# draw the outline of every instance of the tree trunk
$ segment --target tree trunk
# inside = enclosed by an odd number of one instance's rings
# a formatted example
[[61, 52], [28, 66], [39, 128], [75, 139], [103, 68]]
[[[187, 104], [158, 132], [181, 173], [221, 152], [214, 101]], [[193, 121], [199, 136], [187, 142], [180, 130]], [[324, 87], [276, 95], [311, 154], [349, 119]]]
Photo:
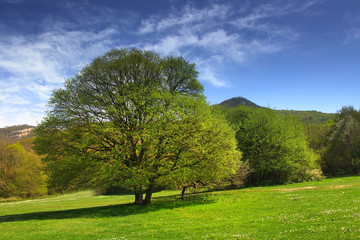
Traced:
[[185, 192], [187, 188], [187, 186], [184, 186], [182, 190], [181, 196], [181, 200], [182, 198], [184, 201], [185, 197]]
[[135, 190], [135, 202], [133, 203], [138, 204], [142, 204], [143, 202], [143, 195], [141, 187], [140, 189]]
[[146, 193], [145, 200], [144, 199], [143, 204], [150, 204], [151, 202], [152, 193], [154, 192], [155, 186], [152, 184], [151, 184], [148, 189]]

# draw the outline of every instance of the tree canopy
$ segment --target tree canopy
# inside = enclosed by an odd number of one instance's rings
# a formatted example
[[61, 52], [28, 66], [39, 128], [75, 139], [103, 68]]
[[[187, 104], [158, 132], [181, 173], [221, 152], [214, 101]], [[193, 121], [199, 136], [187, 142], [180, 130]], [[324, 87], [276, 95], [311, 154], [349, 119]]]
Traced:
[[[53, 187], [62, 189], [84, 187], [111, 183], [132, 189], [135, 193], [135, 203], [149, 203], [155, 187], [169, 184], [176, 185], [204, 176], [197, 172], [211, 171], [214, 178], [231, 174], [239, 162], [239, 153], [236, 149], [234, 134], [230, 128], [219, 118], [214, 117], [203, 96], [203, 87], [198, 81], [195, 65], [189, 63], [181, 57], [162, 57], [153, 52], [136, 49], [115, 49], [97, 58], [74, 77], [66, 81], [64, 88], [55, 90], [49, 103], [48, 115], [35, 131], [36, 136], [35, 143], [38, 154], [44, 154], [50, 171], [50, 181]], [[221, 136], [224, 141], [214, 141]], [[145, 200], [142, 193], [147, 190]]]
[[18, 197], [22, 198], [39, 196], [47, 193], [46, 182], [46, 176], [43, 170], [44, 167], [41, 161], [41, 157], [38, 156], [31, 151], [29, 145], [31, 145], [31, 139], [27, 139], [10, 144], [4, 141], [0, 141], [0, 197], [3, 198]]
[[248, 161], [249, 165], [252, 170], [247, 180], [248, 184], [278, 184], [290, 182], [297, 182], [306, 180], [310, 180], [322, 174], [316, 161], [316, 157], [308, 148], [308, 144], [303, 133], [302, 124], [296, 119], [292, 117], [278, 115], [275, 111], [268, 109], [253, 108], [241, 106], [235, 109], [226, 109], [227, 117], [236, 129], [236, 138], [238, 142], [238, 148], [243, 154], [244, 161]]
[[356, 111], [352, 106], [347, 107], [343, 107], [338, 113], [330, 128], [330, 132], [328, 136], [328, 145], [323, 157], [323, 166], [324, 172], [330, 175], [356, 175], [360, 174], [360, 112]]

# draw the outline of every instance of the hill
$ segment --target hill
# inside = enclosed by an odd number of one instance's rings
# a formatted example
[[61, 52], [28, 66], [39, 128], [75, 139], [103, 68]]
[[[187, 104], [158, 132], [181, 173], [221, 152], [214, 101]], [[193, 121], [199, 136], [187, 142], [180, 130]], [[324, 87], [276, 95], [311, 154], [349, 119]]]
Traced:
[[222, 102], [217, 105], [219, 105], [225, 107], [229, 107], [233, 108], [238, 106], [240, 105], [244, 105], [250, 107], [262, 108], [262, 107], [245, 98], [241, 97], [236, 97], [229, 99]]
[[25, 125], [19, 125], [2, 128], [0, 128], [0, 138], [6, 139], [10, 139], [14, 141], [17, 141], [21, 139], [29, 138], [33, 137], [33, 131], [35, 127], [33, 126], [28, 125], [24, 124]]
[[[297, 118], [302, 122], [305, 123], [309, 123], [322, 124], [326, 122], [335, 118], [336, 114], [332, 113], [326, 113], [315, 111], [306, 111], [286, 110], [274, 110], [276, 111], [281, 115], [291, 115]], [[218, 104], [218, 106], [233, 108], [244, 105], [250, 107], [260, 108], [264, 108], [249, 100], [245, 98], [241, 97], [235, 97], [224, 101]]]
[[285, 110], [277, 110], [278, 113], [282, 115], [291, 115], [297, 118], [302, 122], [305, 123], [309, 123], [322, 124], [330, 120], [332, 120], [335, 118], [336, 114], [334, 113], [326, 113], [315, 111], [305, 111]]

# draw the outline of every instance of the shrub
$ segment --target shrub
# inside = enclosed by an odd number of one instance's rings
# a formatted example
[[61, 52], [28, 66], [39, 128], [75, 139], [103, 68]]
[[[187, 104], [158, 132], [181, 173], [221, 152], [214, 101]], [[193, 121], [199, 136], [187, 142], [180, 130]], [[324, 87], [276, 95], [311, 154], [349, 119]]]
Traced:
[[243, 160], [248, 162], [252, 171], [247, 179], [247, 184], [253, 185], [268, 184], [281, 184], [291, 182], [300, 182], [318, 178], [320, 171], [317, 162], [318, 156], [311, 151], [308, 147], [308, 143], [304, 135], [302, 125], [298, 120], [290, 116], [280, 116], [274, 111], [269, 109], [251, 108], [243, 106], [234, 109], [228, 109], [228, 119], [236, 129], [236, 135], [239, 150], [243, 152]]

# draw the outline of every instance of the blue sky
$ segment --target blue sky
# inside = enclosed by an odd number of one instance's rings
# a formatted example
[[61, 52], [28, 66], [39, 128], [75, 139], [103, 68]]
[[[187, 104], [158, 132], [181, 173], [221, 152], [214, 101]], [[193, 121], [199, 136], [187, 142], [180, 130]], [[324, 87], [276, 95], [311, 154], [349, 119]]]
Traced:
[[151, 1], [127, 0], [120, 1], [110, 0], [59, 0], [55, 1], [39, 0], [0, 0], [0, 127], [18, 124], [29, 124], [36, 125], [43, 118], [46, 104], [53, 89], [60, 88], [66, 78], [71, 77], [94, 58], [113, 48], [134, 47], [155, 51], [163, 55], [180, 55], [189, 61], [195, 63], [208, 100], [212, 104], [237, 96], [245, 97], [259, 105], [276, 109], [303, 110], [315, 110], [325, 112], [335, 112], [343, 106], [351, 105], [360, 109], [360, 1], [356, 0], [206, 0], [193, 1], [173, 0], [155, 0]]

